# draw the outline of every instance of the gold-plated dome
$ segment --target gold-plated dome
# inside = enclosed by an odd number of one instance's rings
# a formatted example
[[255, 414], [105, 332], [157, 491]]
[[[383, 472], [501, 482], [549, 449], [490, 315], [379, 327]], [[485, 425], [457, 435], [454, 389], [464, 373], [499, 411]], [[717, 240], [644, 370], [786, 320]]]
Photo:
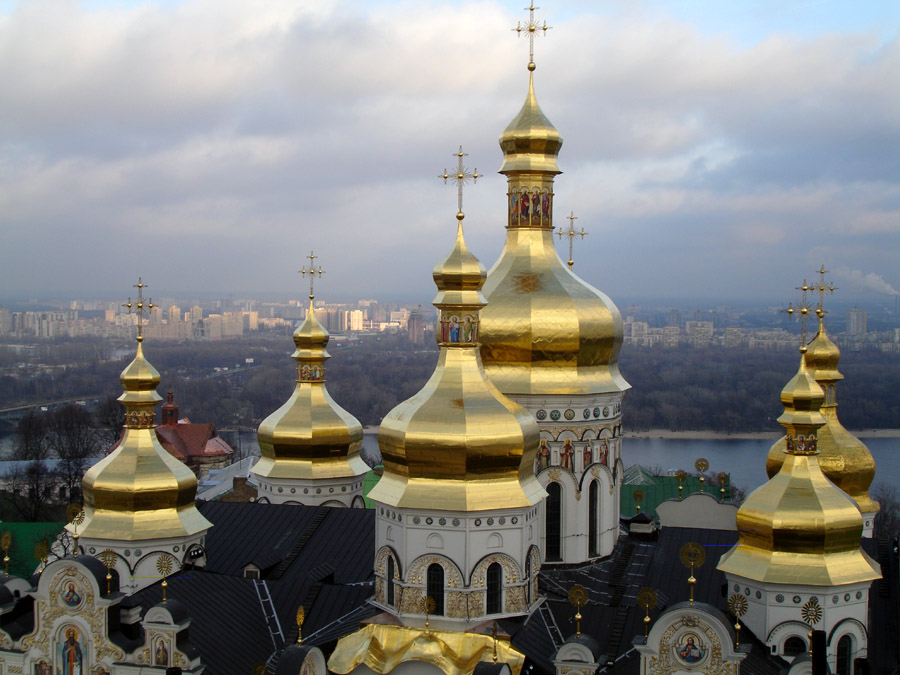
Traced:
[[379, 428], [379, 444], [384, 464], [384, 475], [369, 496], [379, 502], [400, 507], [471, 511], [529, 506], [538, 503], [545, 493], [533, 475], [532, 466], [539, 442], [539, 430], [528, 412], [501, 394], [485, 374], [478, 351], [479, 311], [485, 302], [480, 290], [485, 278], [484, 269], [466, 247], [460, 222], [454, 247], [445, 260], [438, 264], [433, 274], [438, 290], [434, 303], [439, 310], [438, 335], [440, 354], [434, 373], [420, 392], [390, 411]]
[[77, 530], [80, 537], [127, 541], [188, 536], [207, 530], [211, 525], [195, 507], [197, 481], [193, 472], [167, 452], [159, 443], [155, 430], [155, 406], [162, 399], [155, 390], [161, 380], [158, 371], [145, 359], [140, 336], [136, 356], [119, 377], [125, 392], [118, 398], [125, 405], [126, 413], [124, 434], [115, 450], [87, 471], [83, 481], [85, 521]]
[[717, 569], [749, 579], [770, 583], [831, 586], [880, 579], [879, 566], [861, 550], [862, 516], [853, 501], [825, 477], [818, 463], [817, 432], [826, 422], [819, 409], [824, 399], [824, 392], [807, 370], [805, 360], [802, 356], [799, 371], [780, 394], [785, 410], [778, 420], [787, 431], [784, 461], [778, 473], [750, 495], [737, 512], [737, 526], [740, 533], [738, 544], [721, 558]]
[[317, 320], [311, 298], [306, 318], [293, 336], [296, 349], [292, 356], [297, 362], [297, 376], [295, 389], [288, 401], [264, 420], [259, 427], [257, 436], [262, 456], [252, 471], [262, 477], [288, 479], [315, 479], [357, 476], [369, 469], [359, 454], [362, 438], [362, 428], [359, 422], [332, 399], [325, 386], [325, 362], [330, 356], [326, 350], [329, 334]]
[[620, 392], [630, 387], [620, 373], [617, 361], [623, 338], [621, 315], [611, 299], [573, 274], [559, 258], [553, 240], [553, 179], [559, 172], [555, 159], [563, 141], [539, 108], [534, 93], [532, 75], [525, 105], [500, 138], [505, 160], [500, 172], [508, 176], [508, 215], [506, 243], [500, 257], [489, 273], [483, 289], [489, 303], [482, 313], [481, 352], [487, 374], [504, 394], [590, 394]]
[[[826, 333], [823, 322], [820, 316], [818, 333], [809, 345], [805, 357], [805, 364], [811, 375], [825, 391], [826, 399], [821, 409], [826, 424], [818, 431], [819, 464], [826, 477], [853, 498], [862, 513], [872, 513], [878, 511], [880, 507], [877, 501], [871, 499], [868, 492], [875, 475], [875, 462], [868, 448], [858, 439], [845, 429], [838, 419], [834, 385], [844, 377], [838, 370], [840, 351]], [[785, 458], [785, 438], [781, 438], [773, 445], [768, 454], [766, 465], [767, 474], [771, 477], [777, 474]]]

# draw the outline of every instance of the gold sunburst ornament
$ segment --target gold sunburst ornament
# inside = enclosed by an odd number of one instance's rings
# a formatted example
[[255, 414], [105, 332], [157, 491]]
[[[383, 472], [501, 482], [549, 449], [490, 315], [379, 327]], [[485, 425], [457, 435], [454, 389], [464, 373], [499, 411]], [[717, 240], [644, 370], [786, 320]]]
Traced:
[[111, 549], [105, 549], [98, 556], [101, 561], [107, 569], [106, 579], [107, 583], [107, 596], [110, 592], [110, 586], [112, 577], [111, 570], [116, 566], [118, 555]]
[[296, 624], [298, 629], [298, 633], [297, 644], [300, 645], [302, 644], [302, 637], [301, 633], [303, 624], [305, 619], [305, 610], [302, 605], [298, 607], [296, 615]]
[[8, 569], [10, 558], [8, 554], [12, 541], [12, 534], [8, 531], [4, 531], [2, 537], [0, 537], [0, 547], [4, 551], [4, 556], [3, 560], [4, 564], [4, 571], [7, 579], [9, 576]]
[[658, 603], [658, 599], [655, 589], [648, 587], [642, 587], [637, 596], [638, 605], [645, 608], [645, 616], [643, 620], [645, 629], [645, 644], [649, 631], [649, 625], [651, 621], [649, 614], [650, 609], [656, 607]]
[[682, 564], [690, 569], [690, 576], [688, 581], [690, 592], [690, 605], [693, 605], [694, 599], [694, 587], [697, 581], [694, 575], [694, 569], [701, 567], [705, 563], [706, 555], [705, 551], [702, 546], [694, 542], [689, 542], [680, 549], [680, 557]]
[[588, 592], [584, 587], [578, 584], [574, 584], [570, 589], [568, 595], [569, 601], [576, 609], [575, 619], [576, 623], [576, 634], [579, 638], [581, 634], [580, 625], [582, 617], [579, 609], [587, 603], [588, 597]]
[[430, 625], [428, 616], [434, 612], [436, 605], [434, 598], [427, 595], [421, 599], [421, 609], [425, 616], [425, 627], [427, 631]]
[[736, 632], [735, 635], [735, 648], [737, 649], [740, 645], [740, 641], [739, 637], [741, 628], [740, 619], [747, 611], [748, 607], [748, 603], [745, 597], [741, 594], [735, 593], [728, 598], [728, 611], [735, 616], [736, 620], [734, 627]]
[[701, 457], [695, 461], [695, 470], [699, 473], [700, 489], [700, 493], [703, 494], [704, 492], [705, 477], [704, 474], [709, 468], [709, 463], [707, 459]]
[[632, 496], [636, 504], [636, 512], [640, 514], [641, 508], [641, 503], [644, 499], [644, 495], [643, 491], [639, 489], [635, 489], [632, 494]]
[[678, 481], [678, 496], [679, 500], [683, 500], [683, 483], [687, 476], [687, 472], [681, 469], [679, 469], [673, 474]]
[[156, 567], [157, 571], [162, 577], [162, 591], [163, 597], [162, 601], [165, 605], [167, 601], [166, 595], [167, 583], [167, 576], [173, 571], [173, 564], [171, 556], [167, 554], [162, 554], [157, 558]]
[[818, 602], [817, 598], [813, 597], [801, 607], [801, 616], [804, 622], [809, 625], [809, 630], [808, 634], [809, 642], [809, 654], [812, 658], [813, 649], [812, 645], [813, 635], [813, 629], [814, 625], [820, 622], [822, 618], [822, 609]]
[[46, 539], [43, 539], [36, 543], [33, 552], [35, 558], [40, 564], [38, 571], [40, 574], [45, 568], [50, 551], [48, 543]]
[[66, 514], [67, 520], [72, 526], [72, 536], [74, 544], [74, 555], [78, 556], [79, 552], [78, 542], [79, 536], [77, 530], [78, 526], [84, 522], [85, 516], [83, 507], [81, 504], [71, 503], [67, 509]]
[[719, 472], [717, 475], [717, 480], [720, 486], [721, 502], [724, 503], [726, 491], [725, 486], [729, 479], [729, 474], [725, 472]]

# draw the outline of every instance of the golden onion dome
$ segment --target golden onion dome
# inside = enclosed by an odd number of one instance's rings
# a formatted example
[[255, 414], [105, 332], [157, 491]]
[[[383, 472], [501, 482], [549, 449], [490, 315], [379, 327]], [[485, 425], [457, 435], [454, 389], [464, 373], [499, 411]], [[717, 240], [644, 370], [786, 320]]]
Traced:
[[297, 375], [295, 388], [290, 398], [260, 424], [257, 435], [262, 456], [252, 470], [261, 477], [290, 479], [314, 479], [356, 476], [366, 472], [368, 467], [359, 455], [362, 438], [362, 428], [359, 422], [332, 399], [325, 386], [325, 362], [330, 356], [325, 348], [330, 336], [317, 320], [311, 297], [309, 309], [304, 321], [292, 335], [297, 350], [291, 356], [297, 361]]
[[126, 412], [124, 433], [117, 446], [110, 454], [88, 470], [83, 480], [85, 521], [78, 528], [79, 537], [128, 541], [188, 536], [207, 530], [211, 525], [196, 508], [194, 501], [197, 488], [197, 479], [192, 471], [166, 451], [159, 443], [155, 430], [155, 405], [162, 399], [155, 390], [160, 381], [160, 374], [144, 357], [140, 336], [136, 356], [119, 377], [125, 392], [118, 398], [125, 406]]
[[482, 313], [481, 350], [485, 371], [504, 394], [591, 394], [621, 392], [630, 387], [619, 371], [617, 362], [623, 339], [622, 317], [610, 298], [572, 273], [560, 259], [553, 241], [553, 177], [559, 173], [555, 159], [563, 141], [538, 106], [530, 76], [528, 94], [521, 110], [500, 138], [505, 160], [500, 172], [509, 177], [507, 237], [502, 254], [489, 273], [483, 289], [489, 303]]
[[479, 310], [485, 303], [481, 290], [486, 271], [468, 250], [464, 240], [460, 215], [456, 241], [450, 254], [436, 267], [433, 274], [438, 290], [434, 303], [439, 311], [437, 340], [440, 348], [438, 362], [430, 379], [416, 395], [394, 408], [384, 419], [378, 432], [385, 473], [369, 495], [372, 499], [391, 506], [462, 511], [525, 507], [538, 503], [546, 494], [534, 476], [532, 466], [539, 442], [539, 429], [525, 410], [501, 394], [485, 374], [477, 347], [479, 335]]
[[[879, 504], [869, 496], [869, 489], [874, 479], [876, 467], [874, 459], [866, 446], [842, 426], [838, 418], [835, 396], [835, 384], [844, 378], [838, 370], [839, 350], [826, 334], [823, 323], [820, 317], [819, 331], [809, 345], [805, 357], [805, 364], [811, 375], [826, 390], [826, 400], [821, 409], [826, 424], [818, 431], [819, 465], [827, 478], [853, 498], [862, 513], [872, 513], [879, 510]], [[777, 474], [785, 458], [785, 438], [780, 438], [771, 448], [767, 456], [766, 469], [769, 478]]]
[[781, 397], [785, 410], [778, 420], [787, 431], [784, 460], [778, 473], [749, 496], [737, 512], [739, 543], [721, 558], [717, 568], [725, 572], [761, 582], [816, 586], [831, 586], [880, 579], [879, 566], [861, 550], [862, 517], [854, 502], [825, 477], [818, 463], [817, 432], [826, 422], [819, 410], [825, 394], [806, 369], [805, 359], [801, 358], [799, 371], [782, 392]]

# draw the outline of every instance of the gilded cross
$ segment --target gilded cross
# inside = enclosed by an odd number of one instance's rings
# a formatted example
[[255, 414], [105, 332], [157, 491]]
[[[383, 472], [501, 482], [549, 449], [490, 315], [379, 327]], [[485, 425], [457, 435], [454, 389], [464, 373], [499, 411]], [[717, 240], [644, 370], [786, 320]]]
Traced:
[[464, 217], [463, 209], [463, 187], [467, 182], [471, 178], [475, 184], [478, 178], [483, 176], [477, 173], [477, 167], [473, 172], [469, 172], [463, 163], [463, 158], [468, 155], [464, 153], [460, 145], [458, 152], [453, 155], [457, 157], [457, 168], [455, 174], [448, 173], [446, 167], [443, 173], [437, 177], [443, 178], [445, 185], [449, 179], [456, 184], [458, 189], [458, 207], [457, 220], [462, 221]]
[[804, 279], [803, 285], [795, 289], [801, 291], [801, 299], [796, 309], [791, 302], [787, 309], [781, 311], [788, 314], [789, 319], [793, 319], [795, 314], [798, 314], [801, 327], [801, 350], [805, 351], [806, 346], [807, 328], [807, 323], [810, 312], [810, 306], [808, 300], [808, 293], [816, 290], [816, 286], [810, 284]]
[[568, 243], [569, 247], [569, 258], [567, 262], [570, 270], [571, 270], [574, 264], [573, 255], [573, 241], [576, 236], [581, 237], [583, 239], [588, 233], [582, 228], [580, 232], [575, 231], [574, 221], [578, 218], [574, 216], [574, 212], [570, 212], [570, 216], [566, 217], [570, 220], [569, 230], [565, 231], [560, 227], [556, 233], [561, 240], [563, 236], [567, 236], [569, 239]]
[[320, 265], [317, 269], [314, 262], [317, 257], [312, 250], [309, 256], [305, 256], [310, 262], [309, 269], [305, 266], [298, 271], [303, 277], [309, 276], [309, 298], [311, 301], [314, 297], [314, 280], [318, 274], [320, 278], [324, 273], [324, 271]]
[[140, 276], [138, 283], [132, 286], [138, 289], [137, 294], [137, 301], [133, 302], [130, 296], [127, 303], [122, 305], [128, 309], [129, 314], [134, 313], [138, 316], [138, 329], [137, 342], [143, 342], [142, 330], [143, 318], [145, 313], [149, 318], [149, 313], [154, 307], [151, 297], [145, 304], [143, 297], [143, 289], [148, 287], [143, 283]]
[[824, 298], [826, 294], [831, 294], [838, 288], [832, 283], [826, 283], [824, 275], [828, 273], [823, 264], [817, 272], [819, 276], [819, 281], [815, 288], [816, 291], [819, 297], [816, 310], [816, 314], [821, 323], [826, 312], [824, 309]]
[[534, 36], [541, 34], [546, 35], [546, 33], [551, 27], [544, 21], [542, 25], [538, 25], [535, 20], [534, 11], [540, 8], [534, 6], [533, 1], [528, 8], [524, 8], [529, 11], [529, 19], [524, 25], [520, 20], [517, 24], [517, 27], [511, 30], [515, 30], [518, 36], [527, 35], [529, 42], [529, 56], [528, 71], [535, 71], [534, 54]]

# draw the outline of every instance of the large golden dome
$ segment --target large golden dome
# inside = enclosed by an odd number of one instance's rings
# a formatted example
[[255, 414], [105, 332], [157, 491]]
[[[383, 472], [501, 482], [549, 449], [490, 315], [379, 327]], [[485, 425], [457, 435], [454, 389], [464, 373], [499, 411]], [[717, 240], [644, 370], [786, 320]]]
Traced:
[[194, 501], [198, 482], [193, 472], [167, 452], [159, 443], [155, 430], [155, 405], [162, 400], [156, 390], [160, 380], [159, 372], [145, 359], [139, 337], [136, 356], [121, 374], [120, 380], [125, 391], [119, 399], [125, 405], [126, 413], [124, 434], [115, 450], [88, 470], [83, 480], [85, 521], [78, 528], [79, 537], [131, 541], [192, 535], [206, 530], [212, 526], [196, 508]]
[[506, 175], [509, 183], [507, 236], [503, 252], [489, 273], [483, 290], [489, 303], [482, 313], [481, 352], [486, 372], [501, 391], [507, 394], [592, 394], [624, 391], [630, 387], [619, 372], [617, 361], [623, 338], [622, 320], [618, 309], [608, 297], [573, 274], [559, 258], [553, 240], [553, 180], [558, 171], [556, 158], [563, 141], [538, 105], [530, 77], [528, 94], [521, 110], [499, 139], [505, 160], [500, 172]]
[[433, 271], [438, 290], [434, 303], [440, 314], [438, 325], [439, 360], [432, 376], [418, 393], [392, 410], [384, 419], [378, 432], [385, 473], [369, 496], [379, 502], [398, 507], [469, 511], [529, 506], [537, 503], [546, 495], [533, 474], [532, 466], [539, 441], [538, 427], [525, 410], [501, 394], [485, 374], [478, 351], [479, 311], [485, 303], [481, 290], [486, 271], [466, 247], [460, 222], [453, 250]]
[[[868, 492], [875, 475], [875, 462], [868, 448], [858, 439], [845, 429], [838, 419], [834, 385], [844, 377], [838, 370], [839, 349], [827, 335], [820, 316], [819, 331], [808, 347], [805, 357], [805, 364], [811, 375], [825, 391], [826, 399], [821, 409], [826, 424], [818, 431], [819, 464], [826, 477], [852, 497], [862, 513], [873, 513], [880, 509], [878, 502], [871, 499]], [[781, 438], [770, 449], [766, 464], [767, 474], [771, 477], [777, 474], [784, 460], [785, 438]]]
[[860, 548], [863, 525], [859, 510], [851, 499], [827, 479], [819, 466], [816, 433], [826, 422], [819, 409], [824, 399], [824, 392], [806, 369], [805, 359], [801, 358], [799, 371], [782, 392], [781, 397], [785, 410], [779, 421], [787, 431], [784, 459], [779, 471], [765, 484], [753, 492], [739, 509], [737, 516], [739, 543], [721, 558], [717, 569], [761, 582], [821, 586], [831, 586], [880, 579], [879, 567]]
[[325, 386], [325, 362], [330, 356], [325, 348], [330, 336], [317, 320], [311, 299], [305, 320], [293, 335], [296, 350], [292, 356], [297, 362], [297, 377], [295, 389], [287, 401], [260, 424], [257, 436], [262, 455], [252, 471], [261, 477], [291, 479], [311, 479], [345, 477], [360, 475], [368, 469], [359, 454], [362, 438], [362, 428], [359, 422], [331, 398]]

